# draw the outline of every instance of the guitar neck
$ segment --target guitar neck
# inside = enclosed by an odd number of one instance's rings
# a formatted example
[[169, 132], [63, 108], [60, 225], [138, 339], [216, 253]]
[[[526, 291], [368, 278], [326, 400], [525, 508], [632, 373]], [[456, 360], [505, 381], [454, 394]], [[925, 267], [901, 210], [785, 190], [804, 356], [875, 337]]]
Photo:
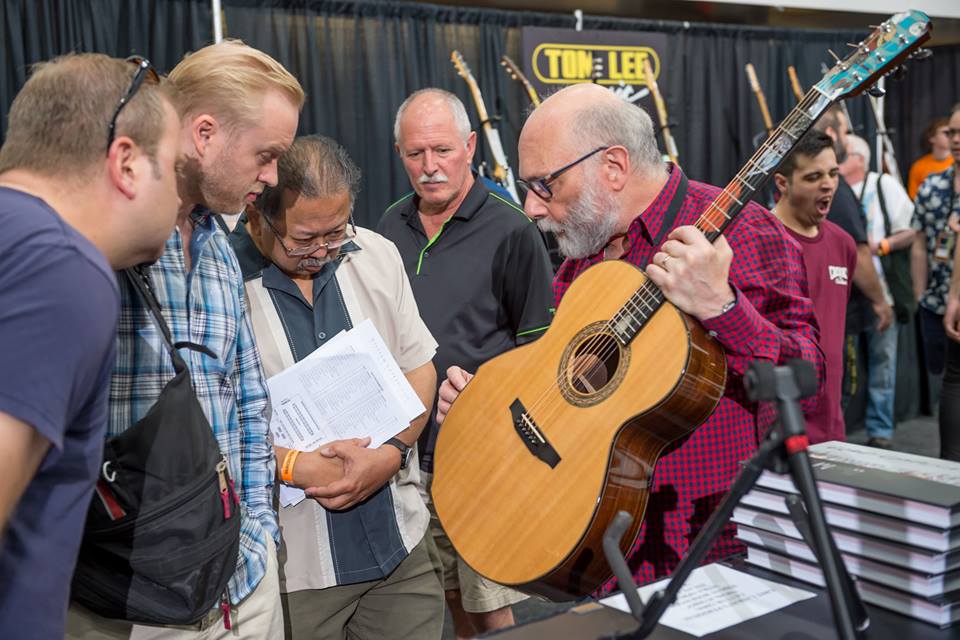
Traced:
[[646, 82], [653, 98], [657, 112], [665, 149], [672, 163], [679, 166], [677, 148], [671, 132], [669, 122], [666, 104], [659, 90], [658, 84], [655, 78], [649, 58], [644, 58], [643, 65]]
[[[761, 189], [770, 176], [790, 152], [798, 141], [833, 101], [815, 86], [807, 92], [803, 99], [775, 129], [754, 155], [725, 187], [694, 224], [711, 242], [715, 241], [742, 210], [753, 195]], [[662, 292], [651, 280], [647, 280], [631, 297], [610, 322], [611, 330], [623, 344], [628, 344], [639, 332], [665, 300]]]
[[764, 94], [761, 88], [754, 68], [752, 64], [748, 63], [745, 67], [751, 87], [760, 108], [765, 128], [769, 135], [772, 131], [773, 127], [773, 123]]
[[788, 75], [791, 85], [792, 90], [798, 102], [802, 101], [803, 97], [803, 93], [795, 67], [791, 65], [787, 69]]

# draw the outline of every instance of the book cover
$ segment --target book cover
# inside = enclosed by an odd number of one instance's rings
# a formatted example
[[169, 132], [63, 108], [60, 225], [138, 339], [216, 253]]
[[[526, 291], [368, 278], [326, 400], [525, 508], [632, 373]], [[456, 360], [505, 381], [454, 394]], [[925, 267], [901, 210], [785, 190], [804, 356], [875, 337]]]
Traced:
[[[856, 580], [857, 587], [863, 601], [942, 628], [949, 626], [960, 620], [960, 594], [954, 593], [937, 598], [927, 599], [880, 585], [865, 579]], [[787, 557], [756, 547], [748, 547], [747, 562], [754, 565], [794, 578], [798, 580], [823, 587], [825, 583], [821, 570], [815, 565], [792, 558]]]
[[[832, 441], [813, 445], [808, 450], [821, 497], [824, 501], [944, 528], [960, 526], [960, 463], [901, 452], [884, 450], [843, 442]], [[797, 492], [790, 477], [765, 471], [758, 481], [758, 485], [786, 492]]]
[[[915, 547], [854, 532], [833, 528], [831, 532], [838, 549], [842, 552], [850, 553], [871, 558], [925, 574], [940, 574], [960, 568], [960, 551], [943, 553]], [[754, 530], [768, 532], [802, 541], [802, 536], [789, 516], [737, 506], [731, 519], [735, 523], [745, 525]]]
[[[888, 516], [865, 512], [824, 502], [823, 509], [829, 527], [857, 532], [938, 552], [946, 552], [960, 549], [960, 528], [952, 529], [943, 529]], [[741, 504], [777, 513], [789, 515], [786, 503], [787, 494], [766, 489], [755, 489], [742, 498]]]
[[[848, 572], [852, 575], [919, 596], [926, 598], [936, 597], [960, 589], [960, 571], [936, 574], [926, 574], [882, 562], [875, 558], [868, 558], [841, 551], [841, 556]], [[806, 542], [739, 524], [737, 537], [747, 544], [759, 547], [792, 558], [817, 564], [817, 558]]]

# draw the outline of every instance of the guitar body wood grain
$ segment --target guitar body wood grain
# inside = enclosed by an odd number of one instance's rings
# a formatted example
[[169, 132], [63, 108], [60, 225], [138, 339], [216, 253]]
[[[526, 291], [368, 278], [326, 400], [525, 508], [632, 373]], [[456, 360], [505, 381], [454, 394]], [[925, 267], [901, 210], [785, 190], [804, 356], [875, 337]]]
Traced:
[[[440, 520], [458, 552], [470, 566], [491, 580], [554, 598], [586, 595], [612, 575], [602, 555], [602, 535], [615, 514], [622, 509], [634, 514], [634, 525], [620, 543], [625, 552], [638, 536], [657, 459], [667, 445], [690, 434], [710, 414], [724, 391], [726, 367], [722, 349], [697, 323], [669, 304], [662, 306], [633, 341], [623, 348], [603, 329], [622, 303], [646, 281], [641, 270], [619, 260], [598, 264], [580, 275], [567, 293], [550, 329], [537, 341], [487, 361], [454, 404], [441, 429], [436, 447], [432, 495]], [[560, 460], [553, 466], [533, 454], [514, 425], [511, 406], [518, 401]]]

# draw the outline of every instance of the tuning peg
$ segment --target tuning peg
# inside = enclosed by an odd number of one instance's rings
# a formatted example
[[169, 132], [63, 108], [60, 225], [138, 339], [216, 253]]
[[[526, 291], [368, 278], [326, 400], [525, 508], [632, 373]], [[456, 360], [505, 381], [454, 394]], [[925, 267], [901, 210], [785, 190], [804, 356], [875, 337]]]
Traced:
[[905, 75], [907, 71], [906, 65], [902, 64], [893, 69], [887, 76], [893, 81], [898, 81], [902, 80]]
[[866, 92], [872, 97], [876, 98], [880, 98], [884, 96], [886, 92], [885, 90], [875, 85], [867, 89]]
[[834, 59], [837, 63], [841, 62], [841, 58], [831, 49], [827, 49], [828, 52]]
[[910, 55], [910, 58], [916, 60], [923, 60], [928, 58], [933, 55], [933, 51], [929, 48], [920, 47]]

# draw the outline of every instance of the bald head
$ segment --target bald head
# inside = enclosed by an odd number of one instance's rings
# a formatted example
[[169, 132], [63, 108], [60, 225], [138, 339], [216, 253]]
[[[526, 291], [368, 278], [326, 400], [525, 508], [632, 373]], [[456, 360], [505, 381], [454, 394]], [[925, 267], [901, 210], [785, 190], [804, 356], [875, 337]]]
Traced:
[[596, 84], [583, 83], [570, 86], [551, 95], [531, 114], [522, 130], [519, 143], [521, 165], [524, 161], [524, 149], [548, 148], [551, 155], [558, 157], [575, 157], [598, 147], [620, 145], [627, 149], [633, 171], [648, 173], [662, 171], [661, 155], [657, 147], [652, 120], [643, 109], [620, 99], [612, 92]]
[[423, 122], [451, 122], [465, 143], [471, 131], [468, 115], [463, 104], [455, 94], [438, 88], [425, 88], [417, 91], [410, 95], [399, 107], [395, 118], [394, 131], [395, 142], [400, 143], [404, 123], [408, 121]]

